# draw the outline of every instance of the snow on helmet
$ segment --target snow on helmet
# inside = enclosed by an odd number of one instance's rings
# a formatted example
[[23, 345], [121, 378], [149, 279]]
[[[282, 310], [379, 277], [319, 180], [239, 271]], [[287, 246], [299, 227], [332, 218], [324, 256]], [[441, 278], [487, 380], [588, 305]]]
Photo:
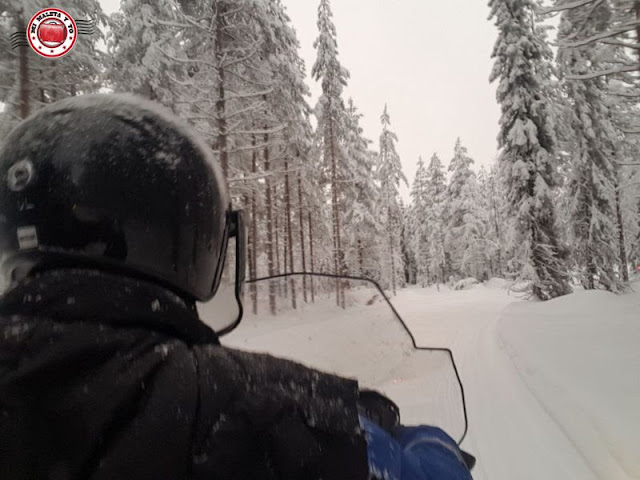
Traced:
[[214, 295], [219, 285], [229, 236], [238, 232], [238, 213], [231, 211], [230, 198], [220, 171], [209, 148], [191, 133], [189, 128], [167, 111], [145, 100], [122, 95], [87, 95], [69, 98], [43, 108], [19, 124], [4, 141], [0, 151], [0, 270], [10, 282], [16, 282], [36, 271], [65, 267], [89, 267], [149, 280], [163, 285], [190, 299], [206, 301]]

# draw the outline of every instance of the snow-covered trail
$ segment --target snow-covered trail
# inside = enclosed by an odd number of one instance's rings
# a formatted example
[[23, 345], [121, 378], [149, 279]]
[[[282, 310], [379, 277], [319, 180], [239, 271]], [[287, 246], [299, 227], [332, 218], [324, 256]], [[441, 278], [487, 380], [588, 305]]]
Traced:
[[431, 289], [410, 289], [400, 292], [394, 303], [422, 346], [445, 346], [453, 349], [465, 389], [469, 419], [469, 435], [462, 446], [479, 458], [473, 477], [477, 480], [561, 478], [590, 479], [597, 478], [589, 468], [587, 463], [559, 425], [536, 398], [523, 380], [505, 349], [498, 330], [502, 312], [507, 305], [518, 300], [508, 296], [504, 290], [479, 286], [470, 291], [435, 291]]

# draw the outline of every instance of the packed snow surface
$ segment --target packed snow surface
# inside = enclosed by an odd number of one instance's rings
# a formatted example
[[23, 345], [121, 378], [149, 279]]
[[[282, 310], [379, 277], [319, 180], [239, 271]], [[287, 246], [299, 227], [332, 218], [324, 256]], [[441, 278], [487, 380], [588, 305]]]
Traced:
[[[464, 383], [470, 426], [463, 447], [478, 457], [474, 479], [640, 479], [640, 292], [623, 295], [581, 291], [546, 303], [525, 301], [511, 296], [502, 281], [495, 280], [462, 291], [413, 288], [400, 291], [393, 301], [420, 345], [452, 348]], [[224, 340], [226, 344], [241, 348], [281, 354], [338, 373], [357, 375], [367, 383], [384, 391], [401, 405], [404, 422], [419, 422], [423, 402], [425, 422], [436, 423], [433, 408], [440, 409], [455, 437], [461, 427], [454, 419], [460, 415], [458, 399], [441, 357], [424, 357], [424, 367], [403, 359], [408, 349], [381, 340], [386, 334], [385, 320], [392, 322], [379, 298], [365, 289], [355, 289], [348, 294], [350, 306], [343, 312], [324, 296], [313, 306], [305, 306], [297, 312], [286, 311], [274, 318], [267, 314], [248, 318], [244, 326]], [[349, 319], [352, 328], [337, 328]], [[442, 400], [449, 397], [451, 405], [443, 407]], [[376, 346], [373, 350], [364, 348], [372, 343]]]

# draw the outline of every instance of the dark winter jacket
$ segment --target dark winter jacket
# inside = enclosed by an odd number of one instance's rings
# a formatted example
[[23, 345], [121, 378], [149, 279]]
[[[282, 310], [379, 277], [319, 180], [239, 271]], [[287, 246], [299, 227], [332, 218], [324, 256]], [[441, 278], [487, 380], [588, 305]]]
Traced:
[[168, 291], [143, 282], [88, 271], [63, 271], [46, 273], [9, 291], [0, 301], [0, 480], [143, 479], [362, 479], [367, 477], [366, 445], [358, 423], [357, 384], [269, 356], [245, 353], [221, 347], [214, 332], [198, 320], [196, 310]]

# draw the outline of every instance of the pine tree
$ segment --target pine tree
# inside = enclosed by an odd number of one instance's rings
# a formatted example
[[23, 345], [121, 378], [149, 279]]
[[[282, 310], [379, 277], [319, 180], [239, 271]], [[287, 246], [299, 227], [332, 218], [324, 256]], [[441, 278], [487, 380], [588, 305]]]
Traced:
[[416, 281], [424, 287], [429, 285], [431, 281], [430, 268], [429, 245], [429, 236], [430, 226], [427, 221], [428, 209], [430, 204], [428, 194], [428, 183], [429, 179], [426, 167], [422, 157], [419, 157], [417, 169], [415, 177], [410, 194], [412, 201], [409, 212], [408, 224], [410, 231], [410, 244], [416, 264]]
[[397, 136], [390, 128], [390, 118], [386, 104], [381, 119], [383, 129], [379, 141], [379, 156], [378, 177], [380, 184], [380, 211], [383, 227], [388, 243], [388, 260], [389, 264], [388, 277], [388, 284], [395, 296], [397, 292], [398, 274], [403, 270], [400, 252], [400, 244], [399, 231], [401, 227], [400, 222], [402, 218], [399, 202], [399, 189], [401, 181], [407, 184], [396, 148]]
[[427, 241], [429, 248], [429, 260], [428, 267], [431, 274], [436, 280], [439, 277], [441, 284], [447, 283], [450, 270], [446, 254], [445, 241], [446, 226], [447, 222], [445, 216], [447, 184], [443, 166], [437, 154], [433, 154], [427, 172], [427, 179], [426, 198], [428, 199], [426, 207], [426, 220], [428, 227], [428, 237]]
[[353, 100], [349, 99], [347, 108], [344, 156], [347, 161], [348, 170], [343, 170], [341, 178], [342, 192], [341, 204], [343, 205], [344, 222], [351, 227], [345, 232], [345, 246], [348, 271], [357, 275], [373, 275], [373, 267], [379, 263], [380, 254], [378, 246], [375, 240], [379, 222], [375, 214], [378, 191], [373, 175], [376, 156], [370, 149], [370, 140], [365, 138], [360, 122], [362, 115], [358, 112]]
[[[615, 85], [615, 91], [633, 95], [637, 94], [637, 76], [628, 74], [640, 71], [640, 52], [635, 45], [640, 42], [640, 28], [637, 23], [640, 19], [640, 3], [636, 0], [584, 1], [578, 2], [570, 0], [556, 0], [554, 5], [542, 10], [543, 13], [567, 12], [572, 18], [571, 22], [575, 32], [580, 34], [573, 36], [565, 36], [561, 39], [560, 46], [565, 49], [573, 49], [585, 47], [595, 47], [606, 52], [595, 65], [580, 66], [578, 70], [565, 72], [568, 80], [587, 80], [602, 77], [614, 78], [620, 82]], [[630, 51], [635, 51], [635, 55], [629, 55]]]
[[565, 262], [566, 252], [559, 243], [555, 222], [553, 190], [556, 186], [556, 179], [553, 153], [554, 143], [551, 121], [547, 107], [547, 100], [551, 52], [543, 36], [543, 31], [534, 23], [535, 13], [538, 4], [533, 0], [490, 0], [491, 18], [495, 19], [499, 34], [492, 56], [495, 60], [491, 81], [499, 80], [497, 97], [502, 109], [499, 139], [501, 150], [499, 162], [506, 185], [515, 235], [511, 240], [515, 253], [515, 261], [519, 266], [521, 277], [531, 281], [533, 294], [540, 299], [546, 300], [570, 293]]
[[[623, 288], [623, 283], [617, 274], [615, 266], [618, 262], [617, 241], [615, 180], [616, 174], [614, 145], [617, 141], [617, 133], [611, 121], [611, 115], [605, 103], [605, 82], [601, 77], [582, 81], [565, 80], [564, 87], [569, 103], [571, 133], [567, 142], [572, 156], [568, 193], [571, 203], [572, 243], [574, 247], [574, 256], [580, 273], [583, 286], [589, 290], [600, 286], [615, 293]], [[597, 64], [601, 54], [596, 43], [580, 48], [560, 50], [558, 58], [562, 73], [586, 71]], [[576, 30], [574, 24], [577, 11], [567, 11], [563, 16], [560, 31], [560, 38], [577, 38], [596, 33], [606, 27], [606, 20], [599, 29]], [[605, 12], [596, 11], [591, 13], [596, 17]]]
[[461, 208], [464, 212], [463, 221], [457, 244], [463, 246], [462, 254], [460, 260], [460, 269], [463, 277], [474, 277], [479, 280], [487, 280], [491, 272], [491, 257], [495, 247], [491, 237], [491, 228], [488, 215], [490, 211], [489, 205], [482, 189], [479, 178], [476, 177], [475, 173], [471, 172], [461, 191], [460, 198], [462, 199]]
[[112, 14], [109, 22], [111, 30], [108, 41], [110, 65], [105, 75], [109, 86], [113, 91], [133, 93], [161, 103], [173, 109], [177, 101], [176, 94], [177, 88], [171, 78], [179, 75], [180, 66], [165, 56], [162, 51], [175, 52], [179, 47], [176, 43], [176, 35], [172, 28], [168, 28], [163, 24], [177, 21], [178, 13], [171, 0], [123, 0], [121, 4], [121, 10]]
[[468, 206], [471, 202], [468, 196], [471, 192], [466, 186], [476, 174], [470, 169], [474, 161], [469, 156], [466, 148], [458, 137], [454, 150], [454, 156], [449, 165], [448, 170], [452, 175], [448, 187], [448, 210], [449, 223], [446, 230], [447, 253], [450, 259], [453, 272], [467, 277], [470, 273], [462, 270], [465, 253], [470, 244], [468, 242], [472, 241], [466, 233], [466, 217], [470, 212]]
[[498, 177], [497, 164], [493, 164], [488, 174], [482, 166], [478, 175], [478, 184], [480, 197], [477, 201], [481, 207], [481, 218], [483, 223], [486, 227], [486, 245], [490, 276], [501, 276], [505, 275], [504, 264], [506, 247], [505, 242], [505, 232], [504, 225], [507, 224], [505, 196], [503, 189], [503, 184]]
[[[314, 80], [321, 82], [322, 93], [316, 108], [316, 115], [318, 122], [318, 130], [323, 162], [329, 171], [331, 195], [333, 251], [333, 274], [344, 274], [344, 253], [342, 245], [341, 218], [341, 210], [339, 201], [341, 194], [339, 181], [341, 173], [341, 166], [343, 159], [341, 155], [341, 142], [344, 134], [346, 110], [342, 96], [344, 86], [346, 86], [349, 73], [340, 63], [338, 59], [337, 38], [336, 30], [332, 20], [332, 14], [329, 0], [321, 0], [318, 10], [318, 23], [319, 35], [314, 43], [314, 47], [317, 51], [317, 58], [311, 72]], [[340, 282], [336, 280], [336, 301], [338, 305], [344, 306], [344, 296]]]

